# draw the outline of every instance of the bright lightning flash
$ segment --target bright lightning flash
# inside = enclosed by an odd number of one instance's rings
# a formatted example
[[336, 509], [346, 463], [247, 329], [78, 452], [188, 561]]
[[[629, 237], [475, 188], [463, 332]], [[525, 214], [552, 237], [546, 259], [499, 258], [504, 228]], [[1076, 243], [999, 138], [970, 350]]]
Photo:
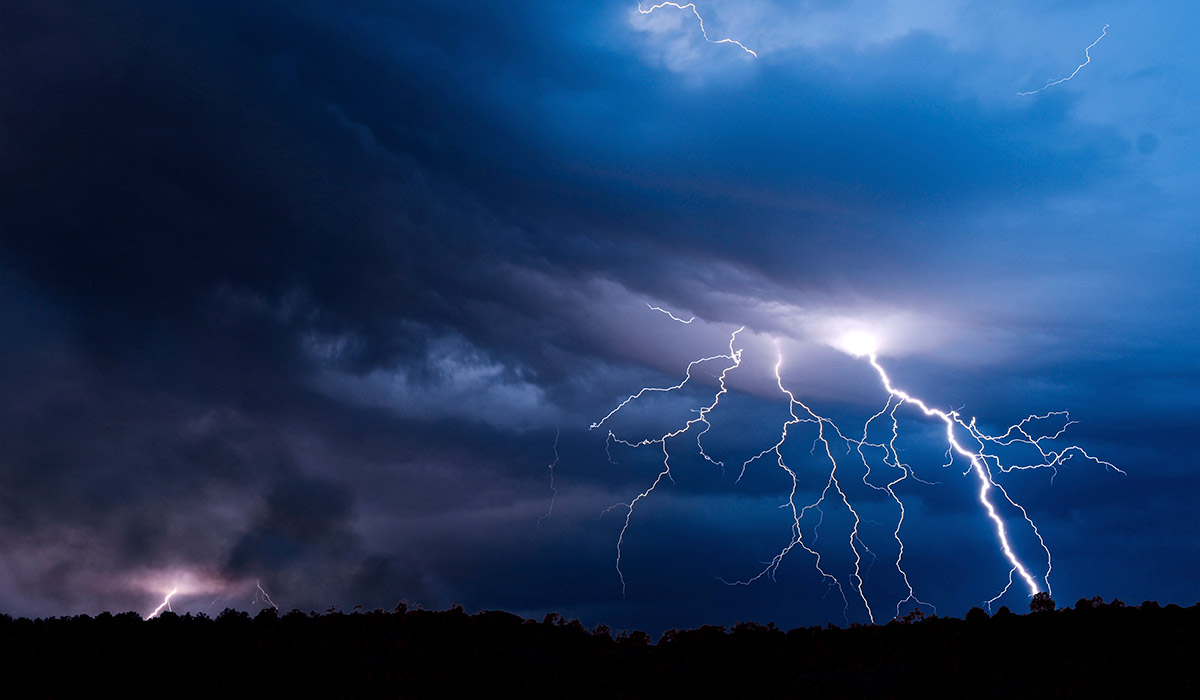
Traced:
[[876, 354], [878, 347], [878, 340], [872, 335], [868, 333], [860, 331], [854, 331], [845, 334], [834, 346], [840, 349], [847, 353], [856, 357], [861, 357]]
[[172, 605], [180, 597], [192, 597], [200, 595], [216, 595], [220, 597], [244, 595], [252, 583], [254, 591], [253, 604], [264, 604], [278, 610], [279, 606], [275, 603], [258, 580], [228, 580], [219, 575], [195, 570], [183, 569], [174, 569], [152, 573], [143, 573], [129, 582], [132, 587], [148, 592], [156, 592], [164, 596], [158, 606], [143, 617], [147, 620], [155, 617], [166, 611], [173, 611]]
[[703, 18], [699, 13], [694, 3], [681, 4], [673, 2], [662, 2], [645, 9], [639, 1], [638, 8], [639, 13], [643, 15], [648, 15], [661, 8], [668, 6], [683, 11], [690, 10], [698, 20], [702, 35], [706, 42], [714, 44], [723, 44], [728, 43], [733, 44], [739, 47], [747, 53], [757, 58], [758, 54], [740, 42], [736, 40], [729, 38], [714, 40], [708, 36]]
[[[1046, 556], [1046, 571], [1041, 580], [1050, 591], [1049, 577], [1052, 567], [1051, 553], [1042, 536], [1026, 509], [1013, 500], [1008, 493], [994, 478], [992, 467], [1004, 473], [1012, 469], [1048, 468], [1056, 471], [1059, 466], [1076, 455], [1124, 474], [1121, 470], [1110, 463], [1091, 456], [1080, 447], [1072, 445], [1057, 451], [1046, 449], [1042, 443], [1058, 437], [1072, 422], [1066, 412], [1054, 412], [1043, 415], [1030, 415], [998, 437], [982, 433], [977, 427], [975, 418], [965, 422], [957, 411], [944, 411], [930, 407], [921, 400], [893, 386], [890, 378], [873, 351], [868, 354], [869, 362], [877, 372], [883, 385], [889, 394], [889, 403], [893, 400], [910, 403], [920, 409], [925, 416], [936, 418], [946, 426], [946, 437], [949, 447], [948, 454], [966, 459], [980, 483], [978, 498], [994, 525], [997, 540], [1012, 569], [1025, 581], [1031, 597], [1042, 589], [1013, 550], [1004, 521], [998, 513], [990, 497], [994, 488], [1009, 505], [1019, 510], [1038, 540]], [[1034, 446], [1043, 461], [1030, 465], [1004, 465], [999, 456], [989, 451], [989, 446], [1001, 446], [1021, 443]], [[1048, 419], [1053, 416], [1062, 416], [1066, 422], [1062, 429], [1051, 435], [1035, 437], [1026, 429], [1031, 423]], [[966, 431], [973, 445], [968, 449], [955, 435], [956, 427]], [[1006, 586], [989, 604], [1008, 591]], [[893, 428], [895, 432], [895, 418], [893, 414]]]
[[[784, 385], [780, 372], [784, 359], [780, 350], [775, 368], [776, 384], [789, 403], [789, 419], [784, 422], [778, 442], [742, 463], [739, 482], [751, 465], [769, 455], [792, 482], [785, 508], [791, 512], [791, 540], [756, 576], [729, 585], [748, 585], [763, 577], [773, 578], [784, 558], [797, 546], [813, 556], [818, 574], [842, 596], [847, 616], [851, 602], [847, 590], [862, 604], [873, 623], [877, 616], [865, 590], [864, 556], [876, 558], [864, 541], [860, 529], [863, 522], [843, 482], [848, 477], [860, 473], [863, 485], [887, 496], [897, 511], [892, 537], [898, 553], [893, 564], [906, 592], [895, 604], [896, 617], [905, 603], [934, 607], [918, 598], [903, 564], [905, 544], [901, 535], [906, 507], [894, 487], [908, 479], [932, 485], [916, 476], [911, 466], [901, 461], [897, 442], [901, 433], [898, 412], [905, 404], [915, 407], [922, 416], [944, 424], [947, 456], [943, 469], [962, 459], [969, 465], [963, 475], [972, 473], [979, 483], [978, 500], [993, 528], [998, 547], [1010, 569], [1007, 586], [987, 602], [988, 606], [1009, 591], [1016, 574], [1032, 595], [1050, 589], [1051, 553], [1028, 511], [1014, 500], [997, 480], [997, 474], [1018, 470], [1045, 468], [1057, 473], [1057, 468], [1076, 457], [1124, 474], [1120, 469], [1073, 444], [1056, 450], [1052, 445], [1073, 422], [1065, 410], [1028, 416], [999, 435], [984, 434], [974, 419], [966, 420], [956, 411], [939, 410], [895, 386], [877, 356], [878, 340], [869, 333], [856, 331], [837, 338], [831, 345], [870, 364], [888, 396], [882, 408], [865, 421], [859, 438], [844, 431], [831, 420], [817, 413]], [[740, 328], [730, 335], [728, 353], [694, 360], [686, 367], [684, 380], [670, 387], [645, 387], [627, 398], [591, 427], [599, 428], [625, 407], [653, 392], [676, 392], [690, 382], [698, 365], [722, 361], [712, 402], [694, 412], [698, 414], [677, 428], [652, 439], [626, 440], [609, 431], [606, 441], [634, 448], [657, 445], [663, 454], [662, 468], [652, 483], [632, 500], [612, 507], [626, 509], [626, 517], [618, 537], [616, 566], [624, 594], [627, 585], [621, 566], [622, 546], [636, 506], [651, 495], [665, 478], [673, 480], [668, 443], [702, 423], [695, 440], [701, 457], [723, 468], [723, 463], [706, 454], [702, 440], [711, 427], [709, 417], [727, 392], [726, 377], [741, 365], [742, 351], [737, 345]], [[812, 452], [828, 464], [828, 478], [816, 501], [801, 506], [796, 503], [801, 479], [783, 454], [792, 430], [804, 423], [817, 430]], [[823, 568], [821, 551], [814, 548], [824, 512], [831, 505], [845, 511], [853, 522], [847, 543], [853, 558], [853, 572], [844, 580]], [[1045, 570], [1036, 576], [1017, 553], [998, 503], [1020, 514], [1045, 554]], [[1013, 464], [1003, 461], [996, 448], [1014, 445], [1033, 448], [1034, 464]], [[883, 440], [869, 438], [875, 423], [884, 423], [890, 436]], [[1038, 429], [1046, 420], [1062, 424], [1055, 432]], [[846, 464], [839, 454], [857, 455], [852, 464]], [[806, 530], [812, 532], [812, 542], [806, 541]], [[872, 464], [882, 464], [883, 470], [873, 469]]]
[[178, 593], [178, 587], [174, 587], [169, 593], [167, 593], [162, 602], [151, 612], [144, 617], [145, 621], [157, 616], [165, 610], [170, 611], [171, 607], [170, 601], [172, 597]]
[[1022, 96], [1027, 96], [1035, 94], [1050, 87], [1057, 85], [1070, 80], [1081, 70], [1091, 62], [1090, 50], [1095, 46], [1106, 36], [1106, 32], [1110, 25], [1106, 24], [1102, 29], [1102, 33], [1098, 38], [1085, 48], [1085, 61], [1081, 64], [1069, 75], [1060, 79], [1048, 82], [1041, 88], [1035, 90], [1024, 92], [1018, 92], [1017, 95]]

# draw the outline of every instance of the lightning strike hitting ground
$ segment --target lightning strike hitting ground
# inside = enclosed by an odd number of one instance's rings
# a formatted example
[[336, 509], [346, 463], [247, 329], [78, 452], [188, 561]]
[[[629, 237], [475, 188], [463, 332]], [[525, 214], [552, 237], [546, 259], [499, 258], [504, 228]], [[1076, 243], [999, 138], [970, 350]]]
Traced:
[[[1044, 468], [1057, 474], [1057, 468], [1076, 457], [1124, 474], [1120, 469], [1073, 444], [1056, 450], [1052, 445], [1073, 422], [1066, 411], [1030, 415], [997, 436], [984, 433], [973, 418], [966, 421], [958, 411], [937, 409], [895, 386], [877, 357], [875, 340], [864, 334], [848, 335], [831, 344], [850, 355], [867, 359], [887, 396], [883, 406], [865, 421], [860, 436], [846, 433], [830, 419], [817, 413], [783, 384], [781, 373], [783, 354], [778, 350], [775, 372], [776, 386], [788, 402], [789, 418], [783, 423], [778, 441], [745, 461], [735, 482], [740, 482], [752, 465], [769, 455], [792, 482], [787, 501], [781, 507], [791, 512], [791, 539], [754, 577], [723, 583], [747, 586], [764, 577], [774, 578], [784, 558], [797, 546], [812, 556], [819, 576], [842, 597], [847, 620], [852, 600], [860, 602], [872, 624], [877, 614], [864, 588], [867, 570], [865, 557], [877, 558], [864, 541], [861, 529], [864, 521], [843, 483], [861, 470], [861, 483], [893, 502], [897, 516], [890, 534], [897, 552], [893, 565], [902, 587], [893, 613], [898, 618], [904, 604], [934, 607], [918, 597], [904, 566], [905, 544], [902, 534], [906, 516], [905, 505], [895, 487], [908, 479], [930, 486], [935, 485], [917, 477], [911, 466], [901, 461], [898, 441], [901, 435], [899, 412], [911, 405], [921, 417], [933, 419], [945, 427], [946, 461], [940, 466], [947, 469], [958, 460], [968, 463], [963, 476], [973, 475], [978, 482], [977, 498], [993, 530], [999, 551], [1010, 568], [1008, 582], [997, 596], [985, 602], [989, 606], [1009, 591], [1015, 576], [1024, 582], [1031, 596], [1043, 590], [1050, 591], [1051, 552], [1032, 518], [997, 480], [997, 473]], [[718, 389], [711, 402], [679, 427], [654, 438], [626, 440], [609, 431], [605, 445], [615, 443], [633, 448], [658, 445], [663, 453], [662, 469], [652, 483], [631, 501], [613, 506], [627, 511], [618, 539], [616, 566], [624, 594], [627, 585], [621, 566], [622, 547], [637, 504], [651, 495], [665, 477], [673, 481], [668, 442], [703, 423], [696, 440], [700, 455], [713, 464], [724, 466], [705, 452], [702, 439], [712, 426], [708, 417], [727, 392], [726, 377], [741, 366], [742, 350], [736, 346], [741, 327], [730, 335], [729, 353], [693, 360], [686, 368], [684, 380], [670, 387], [645, 387], [629, 397], [590, 428], [600, 428], [627, 405], [653, 392], [675, 392], [688, 384], [697, 365], [722, 360], [724, 365], [717, 377]], [[815, 501], [802, 506], [797, 503], [801, 475], [785, 458], [783, 450], [794, 430], [803, 424], [816, 430], [812, 453], [828, 466], [828, 476]], [[852, 522], [846, 542], [854, 563], [844, 580], [823, 566], [823, 551], [815, 546], [827, 506], [842, 509]], [[1001, 506], [1025, 522], [1045, 556], [1044, 572], [1034, 573], [1016, 552]], [[1003, 460], [996, 448], [1022, 445], [1038, 456], [1030, 463], [1013, 463]], [[872, 440], [873, 425], [883, 423], [888, 436]], [[838, 454], [857, 455], [851, 464]], [[1059, 426], [1046, 431], [1038, 427], [1047, 423]]]
[[1106, 30], [1111, 25], [1105, 24], [1102, 29], [1102, 33], [1098, 38], [1085, 48], [1085, 61], [1081, 64], [1069, 75], [1060, 79], [1048, 82], [1041, 88], [1026, 92], [1018, 92], [1017, 95], [1022, 96], [1027, 96], [1035, 94], [1050, 87], [1057, 85], [1070, 80], [1084, 67], [1090, 63], [1090, 49], [1094, 47], [1106, 34]]
[[[1023, 507], [1014, 501], [1003, 487], [995, 481], [991, 469], [993, 465], [1002, 472], [1017, 469], [1050, 468], [1057, 474], [1057, 467], [1076, 455], [1124, 474], [1125, 473], [1110, 463], [1093, 457], [1080, 447], [1072, 445], [1058, 451], [1046, 450], [1041, 442], [1059, 437], [1072, 422], [1066, 412], [1054, 412], [1040, 416], [1032, 415], [1011, 427], [1002, 436], [993, 436], [982, 433], [976, 426], [975, 418], [965, 423], [957, 411], [948, 412], [931, 408], [921, 400], [893, 386], [890, 378], [873, 352], [866, 353], [870, 363], [877, 372], [883, 385], [889, 394], [889, 402], [892, 398], [917, 406], [927, 417], [935, 417], [945, 425], [948, 453], [966, 459], [980, 483], [978, 498], [995, 526], [996, 537], [1013, 570], [1026, 582], [1030, 596], [1040, 592], [1040, 586], [1017, 556], [1010, 543], [1006, 526], [989, 497], [992, 489], [997, 490], [1008, 504], [1019, 510], [1038, 540], [1046, 556], [1046, 573], [1040, 578], [1050, 592], [1049, 576], [1052, 569], [1051, 553], [1035, 524]], [[1005, 467], [999, 456], [988, 452], [988, 444], [1006, 446], [1021, 443], [1033, 446], [1043, 459], [1040, 463]], [[1052, 416], [1066, 417], [1065, 425], [1052, 435], [1033, 437], [1025, 428], [1031, 421], [1048, 419]], [[956, 426], [966, 431], [976, 446], [969, 450], [955, 436]]]
[[254, 603], [262, 602], [269, 605], [277, 611], [279, 610], [279, 606], [275, 604], [267, 592], [262, 588], [260, 581], [255, 581], [256, 589]]
[[715, 40], [711, 39], [707, 33], [703, 18], [699, 13], [694, 3], [680, 4], [673, 2], [662, 2], [654, 5], [645, 10], [639, 1], [638, 10], [642, 15], [648, 15], [663, 7], [668, 6], [681, 10], [690, 10], [698, 20], [703, 37], [706, 42], [714, 44], [719, 44], [730, 43], [739, 47], [749, 54], [757, 58], [758, 54], [738, 41], [730, 38]]
[[154, 618], [165, 610], [171, 611], [170, 599], [179, 591], [177, 586], [167, 593], [161, 604], [150, 613], [143, 618], [147, 620]]
[[170, 587], [169, 591], [155, 609], [143, 617], [148, 620], [161, 614], [164, 610], [172, 611], [180, 595], [192, 600], [201, 596], [217, 595], [209, 606], [210, 609], [220, 601], [242, 601], [247, 593], [251, 593], [251, 606], [269, 606], [278, 611], [280, 607], [262, 585], [261, 581], [252, 579], [228, 579], [212, 572], [183, 569], [174, 569], [165, 571], [138, 575], [130, 582], [137, 590], [148, 592], [160, 592]]

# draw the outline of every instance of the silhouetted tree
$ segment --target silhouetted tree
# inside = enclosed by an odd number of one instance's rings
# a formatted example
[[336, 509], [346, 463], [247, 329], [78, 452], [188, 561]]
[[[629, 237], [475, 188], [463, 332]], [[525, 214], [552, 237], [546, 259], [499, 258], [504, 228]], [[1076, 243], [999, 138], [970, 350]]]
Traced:
[[1029, 605], [1031, 613], [1036, 613], [1053, 612], [1056, 608], [1056, 602], [1053, 600], [1048, 592], [1043, 591], [1035, 594], [1031, 600]]
[[617, 641], [629, 645], [637, 647], [643, 647], [649, 645], [651, 640], [648, 634], [641, 630], [635, 630], [632, 632], [621, 632], [618, 636]]
[[[667, 632], [657, 645], [642, 630], [617, 635], [601, 624], [590, 633], [579, 622], [551, 613], [543, 623], [496, 610], [468, 615], [462, 610], [307, 615], [297, 610], [281, 615], [265, 608], [252, 619], [243, 611], [225, 610], [214, 621], [203, 616], [165, 614], [145, 622], [137, 613], [29, 620], [0, 614], [0, 648], [5, 648], [5, 672], [0, 675], [0, 697], [142, 697], [148, 689], [177, 688], [179, 658], [202, 663], [207, 673], [189, 678], [184, 695], [210, 697], [232, 687], [247, 689], [252, 697], [373, 697], [482, 696], [501, 686], [537, 697], [564, 695], [565, 689], [583, 687], [596, 696], [653, 695], [864, 697], [895, 695], [1103, 697], [1113, 689], [1152, 678], [1168, 697], [1194, 697], [1194, 633], [1200, 623], [1200, 607], [1161, 606], [1149, 601], [1135, 608], [1086, 598], [1080, 604], [1086, 615], [1069, 609], [1050, 615], [1016, 615], [1004, 606], [991, 618], [980, 608], [971, 609], [966, 621], [911, 613], [886, 626], [812, 627], [784, 631], [752, 622]], [[1030, 610], [1049, 609], [1047, 595], [1032, 602]], [[1054, 660], [1034, 661], [1045, 649], [1054, 649]], [[1110, 649], [1122, 649], [1122, 663], [1113, 663]], [[137, 659], [138, 673], [127, 673], [129, 659]]]

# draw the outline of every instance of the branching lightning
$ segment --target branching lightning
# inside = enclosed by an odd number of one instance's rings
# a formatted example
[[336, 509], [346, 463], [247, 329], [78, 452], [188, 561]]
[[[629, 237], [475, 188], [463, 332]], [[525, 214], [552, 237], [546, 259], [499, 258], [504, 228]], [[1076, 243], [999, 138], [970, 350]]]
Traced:
[[661, 8], [669, 6], [682, 11], [690, 10], [698, 20], [702, 35], [706, 42], [714, 44], [723, 44], [728, 43], [733, 44], [739, 47], [747, 53], [757, 58], [758, 54], [740, 42], [736, 40], [729, 38], [714, 40], [708, 36], [703, 18], [699, 13], [694, 3], [681, 4], [674, 2], [661, 2], [645, 9], [639, 1], [638, 10], [642, 15], [648, 15]]
[[[749, 585], [764, 577], [774, 579], [783, 560], [797, 547], [811, 555], [819, 576], [842, 597], [847, 620], [851, 604], [861, 604], [872, 623], [877, 621], [877, 609], [864, 588], [868, 572], [877, 556], [864, 542], [863, 521], [844, 480], [861, 473], [861, 483], [892, 502], [896, 515], [891, 535], [897, 555], [891, 565], [903, 587], [894, 607], [896, 618], [905, 604], [934, 607], [918, 597], [904, 564], [906, 545], [902, 534], [907, 509], [896, 487], [909, 479], [931, 487], [935, 484], [917, 477], [911, 466], [902, 461], [897, 443], [901, 436], [900, 412], [907, 410], [945, 427], [946, 459], [941, 468], [965, 462], [964, 476], [973, 475], [978, 484], [977, 499], [993, 531], [999, 553], [1009, 567], [1008, 582], [996, 596], [985, 602], [989, 606], [1009, 591], [1015, 579], [1023, 582], [1030, 595], [1050, 590], [1051, 552], [1032, 517], [997, 480], [998, 475], [1018, 470], [1049, 469], [1056, 475], [1058, 468], [1075, 457], [1124, 474], [1113, 464], [1094, 457], [1077, 444], [1059, 448], [1053, 445], [1074, 422], [1065, 410], [1029, 415], [997, 436], [982, 432], [974, 418], [966, 419], [956, 410], [941, 410], [895, 386], [877, 356], [874, 338], [861, 334], [846, 336], [832, 344], [848, 354], [866, 359], [887, 395], [882, 407], [864, 422], [861, 432], [849, 433], [796, 396], [782, 381], [783, 353], [778, 348], [774, 373], [777, 389], [788, 401], [788, 414], [775, 443], [743, 462], [735, 483], [740, 482], [752, 465], [769, 457], [792, 482], [786, 502], [780, 507], [790, 511], [791, 533], [788, 543], [755, 575], [742, 580], [721, 580], [730, 585]], [[669, 444], [701, 423], [695, 442], [702, 458], [723, 468], [723, 464], [706, 453], [702, 439], [712, 426], [709, 417], [727, 392], [727, 376], [742, 365], [742, 349], [738, 347], [739, 328], [730, 335], [727, 353], [700, 358], [688, 364], [683, 380], [670, 387], [644, 387], [627, 398], [590, 428], [599, 429], [626, 406], [655, 392], [674, 392], [689, 384], [698, 365], [721, 361], [717, 391], [708, 405], [694, 411], [698, 415], [660, 436], [638, 440], [622, 439], [609, 430], [605, 446], [615, 443], [633, 448], [657, 445], [662, 452], [662, 467], [652, 483], [629, 502], [611, 507], [625, 509], [626, 515], [617, 540], [616, 566], [624, 594], [627, 585], [621, 566], [622, 548], [637, 505], [651, 495], [666, 478], [674, 482]], [[788, 461], [783, 450], [798, 427], [804, 425], [816, 432], [811, 451], [829, 470], [815, 501], [800, 506], [801, 474]], [[823, 547], [816, 545], [828, 507], [841, 509], [852, 523], [845, 543], [853, 561], [848, 575], [840, 577], [823, 564]], [[1029, 565], [1017, 554], [1005, 513], [1028, 529], [1044, 556], [1044, 564]], [[1018, 463], [1002, 459], [999, 448], [1021, 445], [1035, 459]]]
[[628, 503], [615, 505], [609, 508], [625, 507], [626, 517], [617, 542], [616, 570], [621, 581], [623, 596], [627, 587], [621, 565], [622, 548], [636, 505], [650, 495], [658, 486], [664, 477], [671, 479], [670, 455], [666, 442], [687, 432], [695, 425], [701, 423], [706, 427], [697, 435], [697, 444], [701, 454], [709, 461], [719, 466], [724, 466], [706, 454], [701, 441], [710, 426], [707, 416], [718, 404], [722, 396], [727, 393], [725, 382], [728, 373], [739, 366], [741, 361], [741, 350], [735, 350], [737, 335], [744, 329], [740, 328], [731, 333], [728, 354], [715, 355], [692, 361], [686, 368], [684, 379], [678, 384], [668, 387], [645, 387], [627, 398], [600, 420], [591, 425], [590, 429], [598, 429], [625, 406], [649, 393], [666, 393], [681, 389], [693, 378], [692, 372], [698, 365], [722, 359], [729, 363], [722, 369], [718, 379], [719, 389], [710, 404], [698, 410], [696, 417], [689, 420], [677, 430], [668, 432], [656, 438], [649, 438], [634, 442], [618, 438], [610, 429], [607, 440], [635, 448], [656, 444], [660, 445], [663, 455], [663, 466], [652, 484]]
[[1085, 61], [1081, 64], [1069, 75], [1060, 79], [1048, 82], [1041, 88], [1035, 90], [1024, 92], [1018, 92], [1017, 95], [1022, 96], [1027, 96], [1035, 94], [1048, 88], [1070, 80], [1081, 70], [1090, 63], [1091, 59], [1090, 54], [1090, 50], [1095, 46], [1106, 36], [1106, 32], [1110, 25], [1105, 24], [1102, 29], [1102, 33], [1098, 38], [1085, 48]]

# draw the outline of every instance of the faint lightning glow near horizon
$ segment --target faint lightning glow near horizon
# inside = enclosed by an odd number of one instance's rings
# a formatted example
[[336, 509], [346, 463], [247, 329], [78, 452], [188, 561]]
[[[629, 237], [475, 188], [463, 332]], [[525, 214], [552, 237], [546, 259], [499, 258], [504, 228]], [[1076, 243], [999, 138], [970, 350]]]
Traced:
[[1098, 44], [1106, 35], [1109, 24], [1104, 24], [1101, 35], [1085, 48], [1085, 61], [1081, 64], [1069, 75], [1063, 78], [1048, 82], [1041, 88], [1035, 90], [1024, 92], [1018, 92], [1017, 95], [1022, 96], [1029, 96], [1040, 92], [1048, 88], [1070, 80], [1081, 70], [1090, 63], [1091, 59], [1090, 54], [1090, 50]]
[[661, 8], [668, 6], [682, 11], [690, 10], [698, 20], [702, 35], [706, 42], [714, 44], [721, 44], [730, 43], [739, 47], [747, 53], [757, 58], [758, 54], [740, 42], [736, 40], [729, 38], [714, 40], [709, 37], [706, 30], [704, 19], [699, 13], [694, 3], [681, 4], [674, 2], [661, 2], [652, 6], [648, 9], [644, 9], [640, 1], [638, 7], [639, 14], [648, 15]]
[[[917, 596], [903, 562], [906, 546], [902, 535], [905, 519], [905, 503], [894, 487], [909, 479], [931, 486], [935, 485], [916, 477], [911, 466], [902, 462], [897, 444], [901, 431], [898, 413], [906, 404], [917, 408], [921, 416], [934, 419], [945, 426], [946, 461], [940, 467], [950, 467], [959, 459], [969, 463], [964, 475], [973, 474], [979, 483], [977, 499], [991, 525], [999, 551], [1009, 567], [1008, 582], [996, 596], [984, 602], [989, 606], [1009, 591], [1016, 575], [1025, 585], [1030, 595], [1051, 590], [1049, 579], [1053, 567], [1050, 550], [1028, 511], [997, 481], [997, 473], [1042, 468], [1056, 470], [1075, 456], [1124, 474], [1115, 465], [1090, 455], [1081, 446], [1051, 447], [1074, 422], [1065, 410], [1030, 415], [997, 436], [980, 431], [974, 418], [966, 420], [956, 411], [939, 410], [896, 386], [880, 362], [876, 338], [861, 332], [847, 335], [828, 343], [843, 352], [867, 360], [887, 395], [883, 406], [865, 421], [860, 437], [845, 432], [832, 420], [818, 413], [785, 385], [780, 372], [785, 360], [778, 344], [774, 375], [779, 392], [788, 400], [789, 418], [783, 423], [778, 441], [745, 461], [735, 483], [740, 482], [751, 465], [769, 456], [791, 480], [791, 490], [782, 508], [791, 510], [791, 539], [754, 577], [733, 581], [721, 580], [729, 585], [749, 585], [764, 577], [773, 578], [785, 557], [798, 546], [812, 556], [819, 576], [841, 595], [847, 620], [852, 599], [860, 601], [871, 623], [876, 622], [876, 611], [865, 589], [864, 556], [878, 557], [865, 544], [860, 528], [864, 522], [844, 485], [847, 470], [861, 470], [861, 484], [886, 495], [898, 512], [891, 533], [898, 554], [893, 564], [904, 591], [895, 603], [895, 617], [906, 603], [934, 607]], [[668, 442], [703, 424], [696, 437], [697, 450], [706, 461], [724, 467], [704, 450], [703, 438], [712, 426], [709, 416], [728, 392], [726, 380], [742, 364], [742, 349], [736, 346], [744, 327], [731, 332], [727, 353], [704, 357], [688, 363], [683, 381], [668, 387], [645, 387], [623, 400], [604, 417], [590, 426], [592, 430], [603, 426], [626, 406], [650, 394], [679, 391], [692, 380], [696, 367], [721, 360], [721, 372], [715, 376], [718, 389], [709, 404], [693, 411], [698, 415], [659, 436], [637, 440], [621, 438], [610, 429], [605, 441], [633, 448], [658, 445], [662, 452], [662, 467], [652, 483], [629, 502], [616, 504], [608, 509], [625, 508], [626, 515], [617, 540], [616, 567], [624, 596], [627, 584], [622, 567], [622, 550], [637, 504], [651, 496], [665, 478], [674, 481]], [[816, 428], [813, 453], [828, 465], [828, 476], [815, 501], [802, 506], [797, 503], [801, 475], [786, 460], [783, 451], [794, 428], [803, 424]], [[825, 516], [824, 506], [841, 508], [853, 521], [846, 544], [853, 557], [852, 571], [844, 581], [822, 565], [823, 551], [816, 548], [816, 534]], [[1011, 510], [1018, 523], [1023, 520], [1045, 555], [1044, 573], [1035, 573], [1018, 555], [999, 504]], [[1004, 462], [995, 448], [1016, 445], [1032, 448], [1036, 461], [1026, 464]], [[891, 421], [888, 439], [870, 439], [873, 423]], [[1038, 427], [1045, 421], [1062, 422], [1056, 430], [1044, 431]], [[844, 445], [846, 454], [858, 455], [850, 464], [836, 456]], [[806, 541], [804, 524], [814, 521], [812, 542]], [[881, 481], [871, 463], [883, 466], [887, 474]]]
[[216, 573], [190, 569], [176, 569], [163, 572], [140, 575], [131, 582], [135, 588], [145, 592], [159, 592], [170, 589], [151, 612], [142, 616], [146, 621], [160, 615], [164, 610], [173, 612], [173, 606], [181, 595], [193, 600], [199, 596], [218, 595], [208, 607], [216, 604], [219, 599], [231, 600], [231, 596], [239, 601], [247, 591], [252, 591], [250, 605], [269, 606], [277, 611], [281, 608], [262, 585], [261, 580], [249, 579], [227, 579]]

